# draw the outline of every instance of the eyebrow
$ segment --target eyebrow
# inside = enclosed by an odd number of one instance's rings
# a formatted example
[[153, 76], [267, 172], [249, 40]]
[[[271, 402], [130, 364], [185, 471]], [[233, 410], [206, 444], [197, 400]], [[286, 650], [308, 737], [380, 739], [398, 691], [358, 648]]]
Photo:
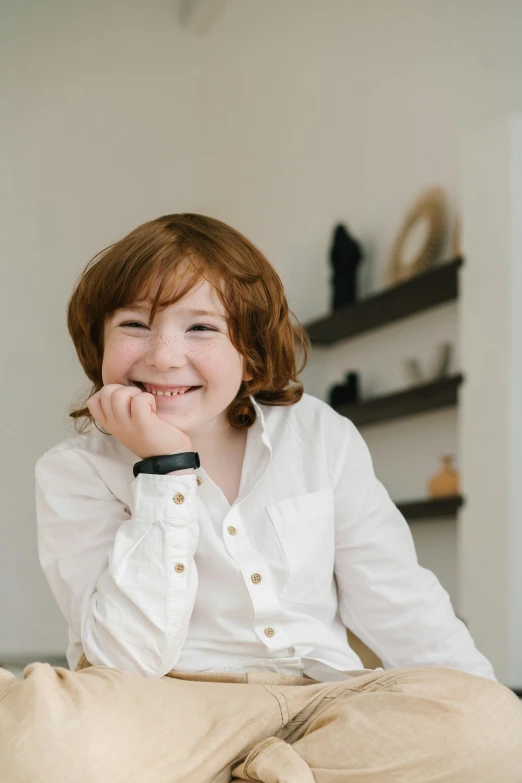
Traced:
[[[206, 310], [202, 309], [182, 309], [181, 312], [186, 313], [193, 316], [213, 316], [222, 320], [227, 321], [226, 317], [213, 311]], [[145, 312], [148, 308], [145, 303], [134, 303], [134, 304], [120, 309], [120, 311], [135, 310]]]

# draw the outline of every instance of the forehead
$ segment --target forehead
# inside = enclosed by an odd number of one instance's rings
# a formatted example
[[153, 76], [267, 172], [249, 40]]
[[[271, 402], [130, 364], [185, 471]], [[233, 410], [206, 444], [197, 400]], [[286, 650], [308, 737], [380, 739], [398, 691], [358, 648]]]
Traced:
[[[193, 316], [212, 316], [227, 320], [227, 314], [213, 286], [209, 284], [207, 280], [200, 280], [183, 298], [167, 306], [172, 310], [181, 314], [187, 314]], [[130, 310], [145, 312], [150, 311], [156, 290], [143, 297], [138, 294], [138, 298], [117, 310], [119, 312]]]

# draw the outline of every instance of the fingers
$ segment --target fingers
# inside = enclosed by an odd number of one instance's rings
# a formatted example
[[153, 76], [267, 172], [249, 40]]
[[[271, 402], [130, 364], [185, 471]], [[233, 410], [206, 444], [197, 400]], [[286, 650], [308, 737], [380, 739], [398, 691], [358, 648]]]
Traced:
[[139, 388], [132, 386], [125, 386], [121, 384], [108, 384], [104, 386], [87, 401], [87, 406], [93, 418], [107, 430], [112, 433], [114, 427], [115, 419], [124, 420], [130, 419], [130, 405], [132, 397], [143, 394]]
[[131, 416], [137, 425], [144, 424], [150, 419], [151, 415], [156, 413], [156, 401], [153, 394], [147, 392], [143, 392], [138, 396], [133, 397], [130, 402], [131, 410]]
[[100, 390], [93, 395], [89, 399], [86, 404], [89, 411], [96, 422], [105, 428], [106, 428], [106, 416], [102, 407], [101, 390]]
[[109, 396], [108, 401], [109, 412], [112, 417], [118, 419], [119, 421], [129, 423], [131, 418], [131, 404], [133, 398], [144, 393], [139, 388], [132, 386], [123, 386], [119, 385]]

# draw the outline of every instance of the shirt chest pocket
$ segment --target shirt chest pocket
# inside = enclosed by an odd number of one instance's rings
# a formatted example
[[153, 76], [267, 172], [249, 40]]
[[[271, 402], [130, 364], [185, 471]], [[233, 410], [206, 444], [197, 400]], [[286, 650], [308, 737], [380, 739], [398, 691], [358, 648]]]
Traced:
[[307, 604], [315, 603], [324, 598], [331, 588], [334, 565], [335, 543], [334, 498], [333, 490], [322, 490], [316, 492], [298, 495], [267, 506], [267, 510], [276, 532], [288, 564], [288, 577], [279, 596], [283, 600]]

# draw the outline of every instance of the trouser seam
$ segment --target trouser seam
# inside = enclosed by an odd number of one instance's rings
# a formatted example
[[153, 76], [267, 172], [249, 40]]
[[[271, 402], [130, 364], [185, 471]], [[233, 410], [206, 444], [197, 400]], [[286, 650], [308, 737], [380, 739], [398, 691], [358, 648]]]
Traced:
[[[378, 692], [387, 686], [395, 684], [397, 680], [396, 676], [390, 674], [381, 682], [376, 686], [376, 682], [370, 682], [359, 688], [354, 688], [346, 687], [347, 683], [327, 683], [331, 686], [326, 693], [320, 693], [314, 698], [310, 704], [294, 716], [292, 720], [288, 718], [286, 723], [282, 728], [288, 730], [288, 737], [292, 734], [310, 718], [313, 713], [316, 718], [331, 704], [341, 701], [345, 698], [351, 696], [355, 697], [360, 694]], [[285, 741], [287, 737], [280, 737]], [[405, 672], [403, 676], [408, 676]]]
[[10, 688], [0, 695], [0, 701], [1, 701], [10, 694], [13, 689], [18, 682], [19, 682], [18, 679], [14, 679], [14, 680], [11, 684]]
[[275, 698], [278, 703], [281, 721], [281, 725], [280, 728], [283, 728], [289, 720], [289, 714], [288, 705], [286, 699], [283, 694], [275, 690], [270, 686], [265, 684], [263, 686], [267, 692], [268, 692]]
[[[240, 763], [245, 763], [253, 749], [257, 749], [255, 755], [261, 750], [269, 744], [275, 741], [283, 741], [273, 736], [274, 731], [269, 737], [262, 740], [259, 747], [256, 739], [249, 749], [245, 749], [241, 754], [228, 763], [225, 768], [231, 768]], [[289, 717], [288, 705], [284, 695], [276, 691], [269, 685], [263, 684], [263, 688], [274, 697], [278, 705], [281, 724], [279, 731], [288, 723]], [[245, 766], [245, 773], [247, 771]], [[220, 775], [223, 771], [221, 769]]]

